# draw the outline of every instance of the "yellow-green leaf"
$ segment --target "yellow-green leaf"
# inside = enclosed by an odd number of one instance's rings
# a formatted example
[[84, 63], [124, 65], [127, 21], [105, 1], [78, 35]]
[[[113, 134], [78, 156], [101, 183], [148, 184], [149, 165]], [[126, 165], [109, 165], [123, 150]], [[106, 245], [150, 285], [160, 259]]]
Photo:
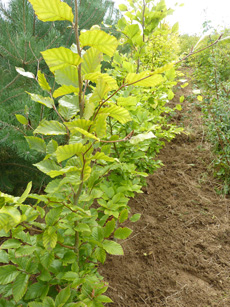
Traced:
[[45, 248], [47, 251], [51, 251], [54, 247], [55, 248], [57, 241], [57, 236], [55, 228], [51, 226], [49, 226], [45, 231], [43, 234], [43, 244]]
[[30, 96], [32, 100], [41, 104], [44, 105], [49, 108], [53, 108], [54, 104], [53, 98], [52, 100], [50, 97], [44, 97], [40, 95], [27, 92]]
[[78, 127], [74, 128], [73, 129], [73, 133], [76, 132], [78, 132], [84, 135], [88, 138], [91, 138], [96, 140], [99, 141], [99, 138], [98, 138], [94, 135], [83, 129]]
[[93, 73], [89, 73], [85, 75], [85, 79], [89, 80], [95, 83], [101, 82], [100, 81], [100, 79], [104, 79], [103, 80], [108, 86], [110, 91], [111, 90], [116, 90], [118, 87], [116, 80], [111, 77], [111, 76], [106, 73], [95, 72]]
[[61, 47], [57, 48], [49, 49], [40, 53], [42, 54], [42, 55], [47, 64], [52, 72], [61, 69], [70, 65], [77, 66], [82, 62], [82, 60], [79, 55], [64, 47]]
[[38, 133], [46, 135], [63, 135], [67, 133], [66, 130], [65, 126], [57, 121], [51, 120], [53, 121], [42, 120], [44, 121], [41, 121], [39, 126], [34, 130], [34, 134]]
[[106, 113], [110, 116], [114, 118], [120, 122], [122, 124], [126, 123], [127, 122], [132, 120], [132, 118], [130, 116], [129, 112], [125, 109], [119, 106], [114, 105], [110, 107], [102, 108], [99, 113], [99, 114]]
[[44, 74], [39, 70], [37, 74], [38, 82], [41, 88], [44, 90], [49, 92], [51, 89], [51, 88], [48, 83], [46, 79]]
[[76, 144], [72, 144], [61, 146], [60, 146], [57, 148], [56, 155], [58, 163], [59, 163], [73, 156], [74, 155], [78, 155], [84, 152], [85, 151], [85, 147], [80, 143], [74, 143]]
[[27, 125], [28, 123], [28, 122], [27, 118], [22, 115], [18, 114], [15, 114], [16, 118], [18, 121], [20, 123], [24, 125]]
[[151, 72], [148, 71], [137, 74], [133, 73], [129, 73], [126, 78], [126, 83], [131, 84], [132, 84], [135, 86], [150, 87], [154, 87], [163, 82], [164, 78], [159, 74], [153, 74], [152, 76]]
[[75, 92], [73, 93], [77, 93], [79, 92], [79, 88], [77, 88], [71, 85], [64, 85], [58, 88], [58, 89], [54, 91], [53, 96], [55, 98], [65, 95], [69, 94]]
[[79, 83], [78, 82], [78, 71], [76, 66], [68, 66], [61, 69], [55, 71], [55, 79], [58, 84], [63, 85], [71, 85], [75, 87], [78, 87]]
[[117, 39], [113, 36], [110, 35], [103, 31], [99, 30], [91, 30], [83, 32], [82, 32], [80, 36], [80, 41], [81, 47], [90, 46], [90, 47], [94, 47], [100, 51], [112, 57], [114, 53], [117, 48], [118, 44], [118, 43]]
[[100, 63], [102, 60], [103, 56], [101, 52], [98, 49], [94, 48], [89, 48], [86, 52], [83, 57], [82, 69], [82, 73], [83, 75], [95, 72], [100, 70]]
[[63, 20], [67, 20], [71, 22], [72, 24], [74, 17], [71, 7], [66, 3], [59, 0], [29, 0], [29, 1], [32, 5], [38, 18], [44, 22], [51, 21]]
[[102, 113], [97, 116], [95, 128], [96, 128], [96, 133], [99, 138], [106, 137], [106, 125], [107, 127], [106, 118], [107, 118], [109, 114], [107, 113]]

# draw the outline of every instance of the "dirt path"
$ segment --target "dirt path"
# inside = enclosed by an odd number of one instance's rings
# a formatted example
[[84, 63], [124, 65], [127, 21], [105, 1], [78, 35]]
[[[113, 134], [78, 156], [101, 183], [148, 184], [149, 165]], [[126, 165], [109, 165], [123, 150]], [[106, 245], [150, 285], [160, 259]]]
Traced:
[[[125, 251], [125, 257], [112, 257], [108, 259], [103, 270], [103, 275], [110, 285], [108, 295], [113, 299], [114, 303], [108, 305], [116, 307], [155, 307], [187, 307], [230, 306], [230, 239], [229, 212], [230, 200], [222, 197], [215, 192], [218, 187], [218, 183], [214, 181], [208, 167], [211, 161], [210, 145], [204, 139], [204, 133], [201, 121], [201, 113], [197, 107], [186, 99], [182, 114], [176, 116], [174, 120], [184, 125], [186, 131], [190, 132], [190, 136], [180, 135], [165, 147], [160, 156], [165, 166], [148, 178], [148, 186], [145, 193], [132, 200], [130, 204], [134, 212], [142, 212], [142, 218], [136, 223], [131, 225], [134, 231], [132, 236], [122, 244]], [[179, 91], [174, 99], [174, 103], [178, 103], [178, 97], [183, 94], [186, 96], [191, 95], [191, 86]]]

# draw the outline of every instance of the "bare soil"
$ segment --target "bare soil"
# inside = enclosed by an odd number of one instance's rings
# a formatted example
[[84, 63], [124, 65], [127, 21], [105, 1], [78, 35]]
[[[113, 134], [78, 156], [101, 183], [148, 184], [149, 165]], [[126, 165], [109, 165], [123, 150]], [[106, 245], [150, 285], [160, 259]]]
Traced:
[[[103, 269], [102, 274], [109, 283], [109, 288], [107, 293], [112, 299], [114, 303], [108, 305], [112, 307], [144, 307], [148, 306], [187, 307], [230, 306], [230, 238], [229, 213], [230, 199], [220, 195], [216, 192], [221, 184], [214, 179], [210, 167], [212, 156], [210, 145], [205, 139], [205, 133], [200, 109], [195, 102], [187, 98], [183, 103], [183, 111], [175, 115], [173, 119], [179, 125], [184, 126], [189, 135], [183, 134], [179, 135], [163, 149], [159, 157], [165, 165], [147, 179], [148, 184], [143, 193], [130, 201], [133, 213], [139, 212], [143, 214], [139, 221], [131, 225], [134, 233], [125, 241], [121, 242], [126, 255], [109, 257]], [[177, 104], [181, 95], [190, 96], [192, 92], [192, 83], [187, 88], [178, 90], [171, 104]]]

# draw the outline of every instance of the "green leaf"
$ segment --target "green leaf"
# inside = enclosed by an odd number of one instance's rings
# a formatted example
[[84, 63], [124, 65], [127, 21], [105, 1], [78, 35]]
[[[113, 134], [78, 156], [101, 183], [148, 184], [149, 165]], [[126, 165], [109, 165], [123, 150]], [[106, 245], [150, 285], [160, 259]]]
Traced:
[[77, 93], [79, 92], [79, 88], [75, 87], [71, 85], [64, 85], [58, 88], [58, 89], [54, 91], [53, 96], [55, 98], [69, 94], [74, 93], [72, 92]]
[[108, 221], [104, 227], [103, 226], [104, 232], [104, 237], [107, 238], [112, 234], [114, 230], [116, 225], [114, 217], [112, 220]]
[[52, 98], [48, 97], [44, 97], [40, 95], [27, 92], [30, 96], [32, 100], [41, 104], [44, 105], [49, 108], [53, 108], [54, 104], [54, 102]]
[[119, 10], [122, 11], [127, 11], [128, 10], [126, 5], [122, 4], [119, 5]]
[[44, 231], [43, 236], [43, 244], [46, 249], [46, 250], [50, 252], [51, 250], [55, 248], [57, 241], [57, 236], [56, 229], [54, 227], [50, 226]]
[[46, 297], [43, 301], [43, 307], [55, 307], [55, 304], [52, 298], [50, 297]]
[[98, 138], [94, 135], [83, 129], [78, 127], [76, 127], [72, 129], [73, 133], [74, 133], [78, 132], [82, 134], [88, 138], [89, 138], [99, 141], [99, 138]]
[[184, 88], [188, 86], [190, 84], [187, 82], [185, 83], [182, 85], [181, 84], [181, 88]]
[[[49, 290], [49, 285], [46, 284], [40, 281], [35, 283], [31, 285], [30, 285], [26, 293], [25, 298], [27, 300], [33, 300], [39, 297], [41, 300], [46, 296]], [[33, 302], [32, 304], [31, 302], [29, 306], [36, 307], [44, 307], [42, 303]], [[42, 304], [40, 305], [35, 305], [37, 304]]]
[[24, 125], [27, 125], [28, 123], [28, 119], [22, 115], [19, 114], [15, 114], [16, 118], [18, 121], [20, 123]]
[[116, 242], [108, 240], [105, 240], [103, 243], [103, 247], [106, 251], [108, 253], [112, 255], [123, 255], [124, 253], [121, 245]]
[[90, 158], [93, 160], [102, 160], [110, 162], [113, 162], [114, 160], [114, 158], [112, 157], [110, 157], [106, 155], [102, 152], [98, 152], [93, 156]]
[[[96, 72], [92, 73], [89, 73], [85, 75], [85, 79], [89, 80], [95, 83], [105, 82], [104, 83], [104, 85], [99, 85], [103, 88], [103, 86], [104, 86], [107, 91], [116, 90], [118, 87], [116, 80], [112, 77], [106, 73]], [[104, 94], [100, 94], [101, 97], [106, 95]], [[103, 90], [106, 92], [104, 89], [102, 90], [97, 90], [103, 92]]]
[[69, 281], [73, 281], [80, 276], [79, 275], [79, 274], [75, 272], [69, 271], [70, 272], [66, 272], [62, 277], [62, 279]]
[[197, 98], [198, 101], [203, 101], [203, 97], [200, 95], [198, 95]]
[[82, 60], [79, 55], [72, 52], [71, 50], [64, 47], [61, 47], [57, 48], [49, 49], [40, 53], [42, 54], [42, 55], [47, 64], [52, 72], [61, 69], [70, 65], [77, 66], [82, 62]]
[[45, 153], [46, 151], [46, 144], [44, 140], [38, 137], [30, 136], [26, 136], [28, 137], [25, 137], [27, 142], [29, 146], [32, 150], [35, 150], [39, 152]]
[[42, 121], [41, 121], [39, 126], [34, 130], [34, 134], [39, 133], [46, 135], [64, 135], [66, 134], [66, 130], [65, 126], [57, 121], [53, 120], [50, 121], [44, 120]]
[[35, 78], [34, 74], [30, 72], [26, 72], [23, 68], [17, 67], [15, 67], [16, 71], [21, 75], [29, 78], [35, 79]]
[[113, 36], [110, 35], [103, 31], [99, 30], [91, 30], [83, 32], [82, 32], [80, 36], [80, 41], [81, 47], [90, 46], [90, 47], [94, 47], [100, 51], [112, 57], [114, 53], [117, 48], [118, 44], [118, 43], [117, 39]]
[[72, 85], [73, 87], [77, 87], [79, 86], [78, 79], [78, 71], [77, 67], [73, 66], [68, 66], [61, 69], [55, 71], [55, 79], [58, 84], [63, 85], [68, 85], [68, 86]]
[[38, 18], [39, 19], [44, 22], [51, 21], [63, 20], [67, 20], [71, 22], [72, 24], [74, 17], [71, 7], [68, 4], [64, 3], [60, 0], [29, 0], [29, 1], [32, 5]]
[[135, 222], [139, 220], [141, 216], [141, 214], [134, 214], [130, 219], [131, 222]]
[[70, 122], [66, 122], [65, 124], [72, 133], [73, 131], [73, 129], [77, 127], [82, 128], [80, 129], [88, 130], [88, 129], [93, 123], [92, 121], [84, 119], [76, 119], [78, 120], [74, 120]]
[[9, 263], [9, 257], [7, 252], [3, 250], [0, 250], [0, 263]]
[[40, 162], [33, 165], [35, 166], [42, 172], [46, 174], [50, 174], [48, 173], [54, 170], [58, 171], [61, 170], [61, 167], [54, 162], [55, 161], [49, 160], [44, 160]]
[[39, 70], [38, 71], [37, 75], [38, 81], [38, 82], [41, 88], [46, 91], [50, 92], [51, 90], [51, 88], [48, 83], [46, 79], [44, 74]]
[[[17, 226], [21, 221], [21, 215], [19, 211], [14, 207], [2, 207], [0, 210], [0, 230], [4, 229], [5, 231], [6, 232], [7, 232]], [[3, 245], [5, 243], [4, 241]]]
[[4, 266], [0, 266], [0, 285], [4, 285], [10, 283], [15, 280], [15, 279], [18, 275], [20, 273], [15, 266], [11, 265], [6, 265]]
[[17, 248], [21, 246], [21, 242], [19, 240], [13, 239], [9, 239], [5, 241], [1, 246], [2, 249], [6, 249]]
[[27, 305], [30, 307], [44, 307], [43, 304], [44, 303], [35, 302], [31, 302]]
[[173, 99], [175, 95], [172, 90], [169, 90], [168, 95], [168, 99], [171, 100]]
[[128, 211], [129, 210], [125, 209], [121, 211], [119, 218], [119, 222], [122, 223], [128, 219]]
[[95, 48], [89, 48], [85, 53], [83, 57], [82, 69], [82, 73], [83, 75], [96, 72], [96, 71], [100, 71], [100, 62], [101, 62], [103, 57], [101, 52]]
[[185, 99], [185, 97], [184, 96], [180, 96], [180, 103], [182, 103]]
[[124, 239], [128, 238], [133, 231], [129, 228], [125, 227], [123, 228], [121, 227], [117, 229], [114, 234], [114, 237], [118, 239]]
[[106, 120], [109, 114], [107, 113], [102, 114], [104, 113], [100, 114], [99, 114], [96, 119], [96, 133], [99, 138], [107, 137], [106, 136], [106, 130], [107, 124]]
[[16, 251], [15, 253], [16, 257], [27, 256], [33, 254], [36, 249], [36, 246], [33, 246], [26, 245], [19, 247]]
[[23, 203], [25, 201], [29, 194], [31, 190], [32, 186], [32, 182], [29, 182], [27, 185], [26, 189], [19, 199], [18, 201], [19, 203]]
[[40, 258], [41, 264], [45, 267], [43, 268], [49, 269], [50, 266], [54, 259], [54, 255], [52, 251], [51, 253], [46, 251], [41, 255], [40, 254]]
[[59, 219], [62, 212], [62, 207], [57, 207], [59, 208], [54, 208], [50, 210], [47, 214], [45, 218], [45, 220], [48, 226], [53, 226], [58, 220]]
[[90, 102], [86, 102], [84, 111], [84, 115], [83, 117], [87, 120], [88, 120], [93, 116], [95, 108], [96, 107], [94, 103]]
[[74, 143], [76, 144], [72, 144], [61, 146], [60, 146], [57, 148], [56, 155], [58, 163], [59, 163], [73, 156], [74, 155], [79, 155], [83, 153], [86, 150], [84, 146], [80, 143]]
[[66, 287], [65, 289], [61, 290], [57, 296], [56, 295], [55, 303], [55, 307], [61, 307], [67, 302], [69, 298], [71, 293], [70, 291], [70, 287]]
[[122, 124], [125, 124], [127, 122], [132, 120], [132, 119], [129, 113], [126, 109], [119, 106], [114, 105], [110, 107], [101, 108], [101, 111], [100, 109], [99, 114], [107, 113], [110, 116], [114, 118]]
[[24, 295], [27, 289], [28, 285], [28, 283], [30, 275], [24, 274], [25, 273], [20, 273], [16, 278], [13, 284], [13, 289], [12, 287], [13, 292], [13, 296], [15, 301], [18, 302]]
[[105, 262], [106, 258], [106, 253], [104, 249], [100, 247], [97, 247], [94, 252], [94, 255], [98, 261], [99, 261], [103, 264]]
[[100, 295], [96, 297], [96, 301], [102, 303], [112, 303], [113, 301], [108, 297], [104, 295]]
[[130, 84], [135, 83], [132, 85], [136, 86], [147, 87], [154, 87], [160, 84], [164, 81], [164, 78], [159, 74], [153, 74], [152, 76], [152, 73], [148, 71], [137, 74], [133, 73], [129, 73], [126, 78], [126, 83]]
[[182, 106], [179, 104], [177, 104], [175, 108], [176, 110], [181, 111], [182, 110]]
[[107, 82], [101, 77], [100, 76], [97, 80], [97, 84], [96, 87], [93, 92], [92, 95], [89, 100], [90, 103], [94, 103], [101, 102], [103, 99], [107, 94], [110, 90], [110, 88]]
[[91, 230], [89, 226], [89, 225], [81, 223], [77, 223], [79, 224], [73, 229], [79, 232], [86, 232], [84, 231], [88, 232], [91, 232]]
[[58, 143], [54, 140], [52, 139], [47, 145], [46, 150], [47, 154], [52, 154], [56, 151], [58, 147]]
[[156, 138], [156, 137], [151, 131], [147, 133], [139, 134], [131, 138], [130, 143], [134, 145], [135, 145], [148, 139]]

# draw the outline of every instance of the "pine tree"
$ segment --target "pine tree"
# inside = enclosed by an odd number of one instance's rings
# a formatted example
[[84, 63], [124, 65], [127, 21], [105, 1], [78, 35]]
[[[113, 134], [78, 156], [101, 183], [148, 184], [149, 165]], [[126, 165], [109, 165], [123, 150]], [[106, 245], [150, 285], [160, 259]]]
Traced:
[[[0, 40], [0, 148], [0, 189], [14, 194], [21, 193], [20, 189], [24, 187], [29, 180], [33, 180], [34, 184], [38, 190], [42, 188], [43, 179], [41, 173], [31, 165], [42, 158], [35, 152], [30, 150], [24, 136], [33, 135], [33, 126], [37, 126], [39, 120], [43, 118], [51, 118], [56, 116], [53, 112], [33, 102], [25, 90], [30, 88], [32, 92], [43, 95], [33, 79], [25, 78], [16, 72], [15, 66], [31, 72], [36, 76], [39, 68], [46, 73], [50, 84], [55, 85], [54, 80], [41, 56], [40, 52], [48, 48], [62, 46], [70, 45], [74, 40], [73, 32], [71, 28], [62, 27], [62, 22], [58, 26], [51, 22], [44, 23], [39, 21], [36, 17], [28, 0], [11, 0], [7, 9], [0, 2], [0, 27], [1, 31]], [[92, 25], [99, 24], [103, 21], [111, 24], [112, 19], [116, 20], [118, 16], [117, 10], [114, 7], [113, 1], [101, 0], [79, 0], [80, 16], [80, 28], [89, 29]], [[16, 118], [15, 114], [20, 114], [24, 116], [28, 119], [28, 125], [23, 125], [18, 122]], [[74, 0], [66, 0], [70, 5], [74, 7]]]

